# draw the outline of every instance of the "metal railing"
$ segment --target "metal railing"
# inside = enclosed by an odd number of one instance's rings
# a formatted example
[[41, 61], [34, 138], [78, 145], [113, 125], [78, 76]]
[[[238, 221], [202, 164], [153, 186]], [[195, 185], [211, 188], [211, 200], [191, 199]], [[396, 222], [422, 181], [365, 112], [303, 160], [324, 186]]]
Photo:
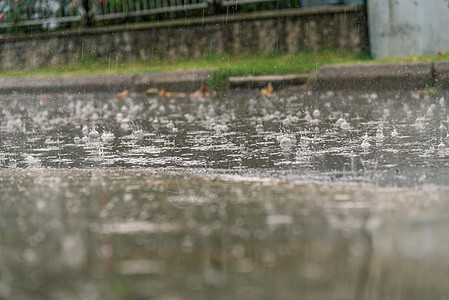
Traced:
[[207, 8], [211, 3], [207, 0], [136, 0], [138, 1], [129, 0], [127, 1], [113, 1], [93, 2], [97, 5], [94, 9], [93, 18], [95, 20], [104, 20], [117, 19], [129, 17], [144, 16], [163, 13], [203, 9]]
[[220, 2], [221, 6], [236, 6], [241, 5], [255, 3], [268, 2], [275, 1], [273, 0], [223, 0]]
[[[89, 26], [97, 21], [101, 21], [119, 19], [125, 19], [131, 17], [141, 17], [160, 14], [169, 14], [169, 17], [175, 16], [175, 12], [201, 10], [209, 9], [217, 14], [217, 9], [243, 5], [260, 4], [264, 2], [276, 2], [277, 7], [281, 1], [288, 3], [299, 3], [294, 6], [299, 7], [300, 0], [0, 0], [0, 30], [3, 31], [28, 26], [40, 26], [39, 28], [45, 30], [52, 30], [68, 24], [77, 22], [84, 25]], [[364, 1], [362, 0], [350, 0], [353, 1]]]
[[73, 22], [86, 22], [108, 20], [151, 15], [184, 11], [204, 9], [208, 8], [212, 3], [208, 0], [93, 0], [89, 1], [75, 0], [0, 0], [0, 28], [31, 26], [38, 25], [42, 25], [43, 29], [55, 29], [58, 25]]
[[58, 24], [63, 23], [82, 21], [85, 13], [80, 1], [76, 0], [0, 0], [0, 28], [15, 27], [41, 25], [45, 29], [54, 29]]

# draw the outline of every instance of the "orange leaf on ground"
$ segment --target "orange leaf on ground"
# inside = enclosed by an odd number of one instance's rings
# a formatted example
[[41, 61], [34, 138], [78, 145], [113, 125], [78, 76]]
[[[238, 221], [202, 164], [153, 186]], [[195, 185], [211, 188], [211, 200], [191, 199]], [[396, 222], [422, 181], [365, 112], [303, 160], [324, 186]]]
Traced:
[[124, 91], [117, 93], [115, 97], [116, 97], [117, 100], [120, 100], [127, 97], [129, 93], [128, 90], [124, 90]]
[[262, 89], [259, 94], [263, 96], [269, 95], [273, 94], [274, 90], [273, 86], [272, 85], [270, 81], [267, 86], [267, 87]]

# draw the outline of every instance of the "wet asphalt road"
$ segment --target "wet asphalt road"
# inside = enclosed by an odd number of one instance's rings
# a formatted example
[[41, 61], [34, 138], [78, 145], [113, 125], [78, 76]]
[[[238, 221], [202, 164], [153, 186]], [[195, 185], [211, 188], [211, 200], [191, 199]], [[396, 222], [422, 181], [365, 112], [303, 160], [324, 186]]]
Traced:
[[142, 95], [78, 94], [6, 95], [1, 99], [0, 128], [0, 187], [2, 208], [0, 212], [0, 299], [298, 299], [444, 299], [449, 293], [447, 283], [448, 229], [447, 160], [446, 138], [448, 122], [446, 95], [402, 94], [349, 94], [345, 95], [293, 93], [279, 96], [248, 95], [222, 99], [200, 98], [159, 98]]

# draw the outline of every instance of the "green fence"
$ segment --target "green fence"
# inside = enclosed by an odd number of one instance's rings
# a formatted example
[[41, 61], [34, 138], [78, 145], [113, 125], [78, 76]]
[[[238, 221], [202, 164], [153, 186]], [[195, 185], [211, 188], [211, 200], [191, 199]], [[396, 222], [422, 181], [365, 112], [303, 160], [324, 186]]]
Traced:
[[235, 13], [241, 11], [250, 11], [272, 9], [295, 8], [301, 7], [300, 0], [0, 0], [0, 33], [14, 33], [46, 31], [70, 27], [107, 25], [128, 22], [148, 21], [158, 19], [175, 18], [191, 16], [202, 16], [214, 14]]

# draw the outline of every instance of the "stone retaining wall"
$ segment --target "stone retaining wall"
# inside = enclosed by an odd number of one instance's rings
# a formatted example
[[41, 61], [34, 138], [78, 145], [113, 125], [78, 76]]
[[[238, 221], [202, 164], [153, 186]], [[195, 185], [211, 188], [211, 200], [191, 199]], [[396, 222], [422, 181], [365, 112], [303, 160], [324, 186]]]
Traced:
[[197, 58], [213, 53], [222, 54], [260, 53], [287, 53], [292, 54], [306, 50], [312, 51], [323, 48], [356, 52], [364, 50], [368, 47], [366, 17], [363, 7], [347, 6], [326, 7], [262, 12], [243, 14], [215, 16], [211, 17], [125, 25], [18, 36], [0, 39], [0, 68], [11, 69], [21, 69], [52, 65], [63, 65], [87, 57], [96, 57], [109, 60], [113, 64], [127, 60], [141, 59], [150, 60], [155, 57], [164, 58], [190, 57]]

